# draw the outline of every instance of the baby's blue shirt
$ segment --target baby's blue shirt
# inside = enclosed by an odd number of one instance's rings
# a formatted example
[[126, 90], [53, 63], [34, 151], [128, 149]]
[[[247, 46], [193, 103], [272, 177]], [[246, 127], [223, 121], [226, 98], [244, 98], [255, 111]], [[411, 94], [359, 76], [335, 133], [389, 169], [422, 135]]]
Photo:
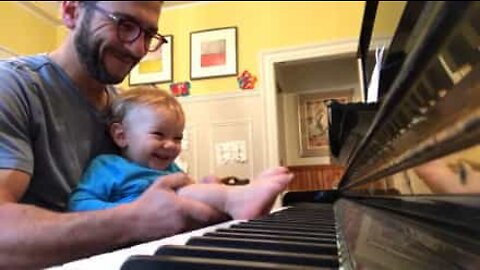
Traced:
[[99, 210], [114, 207], [120, 204], [131, 202], [138, 198], [158, 177], [183, 171], [174, 163], [171, 163], [166, 170], [156, 170], [141, 166], [117, 155], [106, 154], [108, 155], [100, 155], [94, 159], [83, 175], [80, 183], [73, 192], [70, 198], [68, 207], [69, 211], [80, 211]]

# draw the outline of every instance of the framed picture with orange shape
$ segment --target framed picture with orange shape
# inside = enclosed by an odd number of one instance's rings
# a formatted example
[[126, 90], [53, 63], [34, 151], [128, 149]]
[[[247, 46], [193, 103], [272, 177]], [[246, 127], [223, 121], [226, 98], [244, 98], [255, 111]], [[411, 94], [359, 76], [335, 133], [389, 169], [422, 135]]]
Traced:
[[220, 28], [198, 31], [190, 33], [190, 79], [192, 80], [212, 78], [232, 76], [236, 76], [238, 73], [238, 54], [237, 27], [228, 27], [224, 28]]
[[130, 72], [129, 81], [129, 86], [145, 84], [168, 83], [173, 81], [173, 35], [167, 35], [163, 37], [167, 40], [167, 43], [162, 45], [159, 49], [153, 52], [149, 52]]

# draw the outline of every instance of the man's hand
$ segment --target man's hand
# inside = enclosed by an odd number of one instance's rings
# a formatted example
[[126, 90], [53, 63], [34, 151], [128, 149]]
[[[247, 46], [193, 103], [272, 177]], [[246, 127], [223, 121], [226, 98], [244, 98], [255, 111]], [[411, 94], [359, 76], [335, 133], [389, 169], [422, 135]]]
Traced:
[[186, 174], [179, 173], [165, 176], [164, 176], [147, 189], [135, 202], [120, 207], [128, 208], [134, 220], [134, 225], [133, 229], [138, 233], [138, 241], [147, 241], [176, 234], [185, 231], [219, 222], [227, 219], [226, 215], [203, 203], [183, 197], [178, 196], [174, 191], [193, 182]]
[[176, 174], [171, 174], [159, 177], [154, 183], [153, 185], [157, 185], [161, 188], [172, 190], [178, 190], [178, 189], [187, 185], [193, 184], [194, 182], [187, 174], [183, 173], [174, 173]]

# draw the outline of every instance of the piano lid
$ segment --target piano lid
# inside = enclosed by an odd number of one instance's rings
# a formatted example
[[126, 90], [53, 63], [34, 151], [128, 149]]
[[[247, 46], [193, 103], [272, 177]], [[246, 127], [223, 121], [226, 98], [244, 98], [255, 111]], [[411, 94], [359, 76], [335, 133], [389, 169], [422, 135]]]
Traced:
[[[344, 119], [332, 123], [330, 136], [332, 153], [347, 169], [339, 187], [343, 194], [382, 194], [389, 193], [398, 195], [459, 193], [480, 194], [480, 97], [480, 19], [480, 2], [426, 2], [407, 5], [387, 54], [386, 61], [380, 77], [385, 80], [378, 90], [385, 94], [376, 105], [354, 104], [343, 105], [334, 103], [330, 105], [330, 118]], [[405, 26], [411, 27], [409, 32], [405, 32]]]

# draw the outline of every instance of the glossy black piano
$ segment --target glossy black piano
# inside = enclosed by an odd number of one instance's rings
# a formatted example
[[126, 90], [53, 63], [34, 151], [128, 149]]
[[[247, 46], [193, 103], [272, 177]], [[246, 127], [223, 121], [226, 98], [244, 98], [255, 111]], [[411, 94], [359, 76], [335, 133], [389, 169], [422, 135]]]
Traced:
[[[379, 75], [378, 102], [369, 104], [329, 104], [329, 131], [331, 154], [346, 170], [337, 190], [323, 190], [286, 194], [283, 200], [285, 208], [260, 219], [231, 223], [225, 227], [210, 231], [206, 230], [189, 237], [184, 245], [160, 245], [149, 255], [132, 255], [122, 259], [121, 270], [152, 269], [443, 269], [480, 269], [480, 2], [407, 2]], [[383, 2], [367, 2], [358, 55], [367, 79], [369, 46], [377, 10]]]

